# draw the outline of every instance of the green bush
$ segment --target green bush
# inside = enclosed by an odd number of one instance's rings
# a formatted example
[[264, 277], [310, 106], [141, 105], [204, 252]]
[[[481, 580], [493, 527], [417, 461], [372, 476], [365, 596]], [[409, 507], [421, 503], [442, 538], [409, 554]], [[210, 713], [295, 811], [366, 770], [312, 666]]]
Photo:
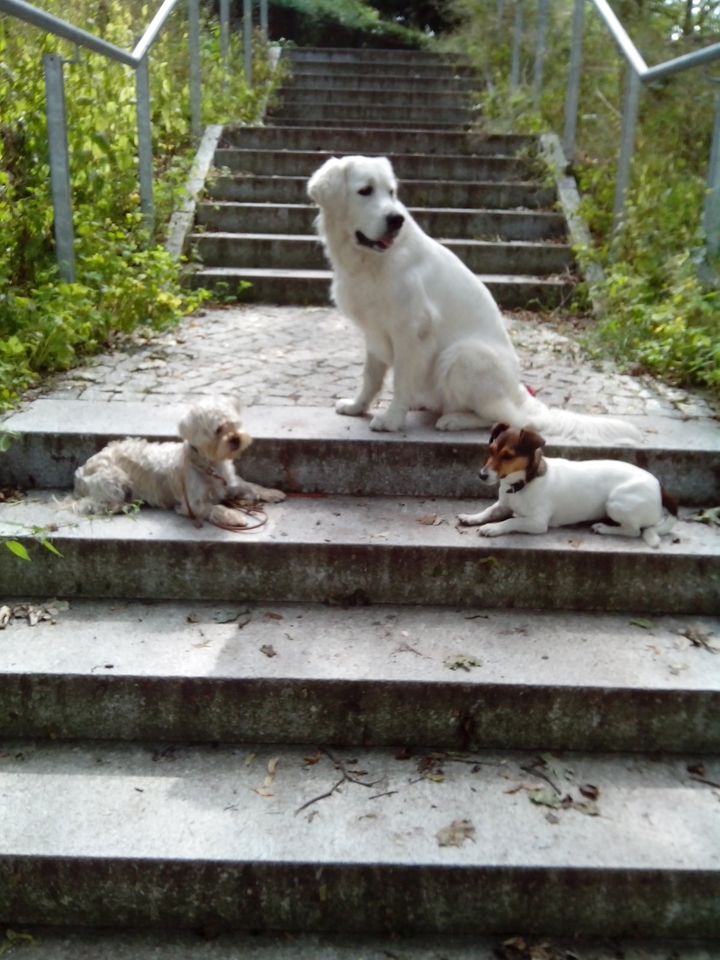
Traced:
[[[0, 250], [0, 409], [8, 406], [43, 372], [67, 368], [140, 324], [161, 329], [197, 307], [204, 294], [187, 292], [181, 285], [181, 267], [162, 247], [167, 223], [192, 160], [193, 146], [189, 130], [188, 42], [186, 22], [179, 10], [173, 15], [151, 55], [151, 95], [155, 176], [156, 230], [149, 236], [139, 210], [134, 71], [85, 50], [65, 67], [67, 114], [76, 243], [77, 283], [61, 282], [55, 262], [42, 55], [49, 52], [75, 53], [67, 43], [6, 16], [0, 18], [0, 229], [4, 240]], [[265, 47], [257, 41], [253, 90], [245, 86], [240, 39], [232, 37], [231, 54], [235, 67], [226, 79], [221, 63], [219, 24], [208, 20], [202, 32], [203, 122], [257, 121], [262, 103], [274, 83]], [[130, 50], [154, 13], [141, 3], [110, 4], [102, 0], [87, 0], [73, 5], [73, 23]], [[63, 17], [66, 7], [59, 0], [48, 0], [43, 7]]]
[[281, 36], [301, 45], [364, 46], [392, 48], [409, 48], [425, 46], [427, 38], [421, 30], [407, 26], [389, 17], [383, 17], [377, 9], [362, 0], [273, 0], [270, 10], [270, 25], [273, 36]]
[[[699, 270], [704, 257], [701, 224], [714, 109], [714, 90], [704, 71], [692, 71], [643, 90], [632, 180], [619, 236], [613, 240], [613, 211], [625, 68], [599, 18], [587, 8], [577, 152], [573, 167], [583, 195], [582, 209], [594, 240], [591, 248], [578, 251], [581, 263], [593, 260], [601, 265], [606, 279], [595, 292], [607, 309], [592, 338], [592, 346], [609, 352], [630, 369], [658, 373], [672, 382], [707, 387], [720, 394], [720, 292], [716, 281], [708, 284], [709, 270]], [[521, 86], [512, 92], [509, 85], [513, 15], [512, 3], [506, 3], [504, 23], [499, 23], [495, 4], [481, 7], [470, 0], [449, 0], [462, 25], [449, 43], [470, 56], [488, 85], [481, 95], [485, 123], [496, 129], [533, 132], [543, 129], [562, 130], [571, 34], [572, 2], [565, 0], [552, 4], [542, 96], [537, 110], [533, 103], [534, 25], [527, 7]], [[692, 7], [683, 3], [627, 0], [617, 11], [648, 64], [659, 63], [716, 40], [720, 21], [716, 5], [700, 2]]]

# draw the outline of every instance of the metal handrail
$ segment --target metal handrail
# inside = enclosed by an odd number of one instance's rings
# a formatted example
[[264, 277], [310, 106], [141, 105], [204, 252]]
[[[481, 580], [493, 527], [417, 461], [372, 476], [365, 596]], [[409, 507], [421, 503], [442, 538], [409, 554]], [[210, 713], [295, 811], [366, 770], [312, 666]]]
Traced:
[[[146, 225], [152, 231], [154, 223], [153, 174], [149, 77], [149, 54], [161, 31], [181, 0], [164, 0], [133, 50], [129, 52], [23, 0], [0, 0], [0, 14], [5, 13], [40, 29], [132, 68], [136, 77], [139, 174], [141, 206]], [[48, 132], [57, 260], [62, 279], [72, 283], [75, 279], [74, 238], [64, 86], [64, 65], [69, 62], [56, 54], [45, 54], [44, 59]], [[187, 0], [189, 23], [191, 127], [193, 136], [199, 137], [201, 132], [200, 46], [199, 41], [199, 0]], [[245, 0], [243, 24], [245, 39], [245, 76], [249, 86], [252, 82], [252, 50], [249, 41], [252, 34], [252, 11], [249, 0]], [[229, 36], [229, 3], [221, 3], [221, 32], [224, 39]], [[260, 25], [267, 36], [267, 0], [261, 0]], [[228, 70], [227, 46], [224, 42], [223, 59]]]
[[[720, 43], [712, 44], [701, 50], [679, 56], [652, 67], [648, 66], [606, 0], [592, 0], [593, 5], [611, 34], [627, 65], [627, 77], [625, 89], [620, 153], [617, 172], [614, 205], [614, 233], [616, 237], [622, 224], [625, 201], [629, 185], [634, 151], [640, 96], [642, 85], [720, 60]], [[706, 258], [713, 259], [720, 251], [720, 96], [717, 96], [703, 217], [703, 226], [706, 248]], [[570, 69], [565, 110], [565, 131], [563, 146], [568, 159], [574, 159], [582, 53], [584, 8], [586, 0], [575, 0], [575, 7]]]
[[[657, 65], [649, 67], [618, 18], [606, 0], [590, 0], [627, 64], [627, 75], [624, 98], [621, 140], [615, 188], [613, 233], [616, 237], [622, 224], [634, 150], [642, 85], [720, 60], [720, 43], [711, 44], [701, 50], [679, 56]], [[572, 41], [565, 106], [563, 149], [568, 161], [575, 159], [577, 122], [579, 109], [585, 8], [587, 0], [575, 0], [572, 33]], [[720, 94], [717, 94], [703, 220], [707, 260], [720, 255]], [[535, 60], [534, 103], [539, 108], [547, 24], [539, 21], [548, 16], [546, 4], [539, 0]], [[516, 36], [513, 42], [513, 51], [519, 47], [521, 40]], [[514, 67], [512, 76], [517, 77], [518, 71]], [[518, 81], [511, 78], [511, 83], [514, 87]]]

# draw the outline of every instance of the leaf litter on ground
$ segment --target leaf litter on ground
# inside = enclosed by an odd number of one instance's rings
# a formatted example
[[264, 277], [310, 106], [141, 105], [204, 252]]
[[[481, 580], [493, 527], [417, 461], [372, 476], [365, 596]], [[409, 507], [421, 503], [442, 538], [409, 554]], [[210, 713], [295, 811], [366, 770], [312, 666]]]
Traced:
[[688, 639], [693, 647], [701, 648], [712, 654], [720, 653], [720, 647], [717, 647], [710, 643], [710, 638], [713, 632], [702, 630], [698, 625], [690, 625], [685, 630], [680, 631], [680, 635]]
[[67, 611], [70, 606], [69, 602], [63, 600], [51, 599], [42, 604], [19, 603], [11, 606], [7, 605], [0, 606], [0, 629], [4, 629], [12, 620], [25, 620], [31, 627], [43, 622], [55, 624], [60, 613]]
[[476, 834], [475, 828], [471, 821], [467, 819], [453, 820], [448, 826], [438, 831], [436, 835], [439, 846], [450, 846], [461, 847], [466, 840], [472, 840], [474, 843]]
[[463, 654], [456, 654], [445, 658], [444, 665], [451, 670], [462, 670], [469, 673], [473, 667], [482, 667], [482, 662], [474, 657]]
[[[596, 785], [588, 783], [576, 784], [573, 770], [551, 754], [545, 752], [531, 764], [520, 767], [523, 771], [543, 779], [548, 786], [537, 786], [532, 784], [522, 783], [515, 789], [506, 790], [505, 793], [514, 793], [521, 789], [525, 790], [531, 803], [557, 810], [571, 809], [588, 816], [600, 816], [600, 810], [597, 801], [601, 792]], [[580, 796], [574, 795], [573, 791], [577, 792]]]

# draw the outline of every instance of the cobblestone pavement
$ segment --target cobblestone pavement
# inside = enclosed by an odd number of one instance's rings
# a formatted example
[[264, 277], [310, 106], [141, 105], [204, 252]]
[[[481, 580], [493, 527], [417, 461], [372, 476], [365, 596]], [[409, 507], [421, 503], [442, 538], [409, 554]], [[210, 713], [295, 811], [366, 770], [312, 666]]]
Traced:
[[[86, 365], [49, 379], [29, 396], [121, 401], [181, 402], [212, 393], [239, 395], [243, 405], [276, 405], [331, 406], [338, 397], [353, 396], [362, 373], [363, 343], [360, 332], [334, 309], [249, 305], [201, 310], [168, 332], [149, 336], [137, 335], [116, 351], [96, 357]], [[649, 378], [622, 374], [609, 362], [597, 362], [584, 357], [577, 336], [533, 315], [511, 316], [513, 338], [522, 361], [526, 382], [536, 388], [539, 396], [545, 403], [585, 412], [694, 418], [718, 416], [718, 408], [700, 395], [665, 385]]]

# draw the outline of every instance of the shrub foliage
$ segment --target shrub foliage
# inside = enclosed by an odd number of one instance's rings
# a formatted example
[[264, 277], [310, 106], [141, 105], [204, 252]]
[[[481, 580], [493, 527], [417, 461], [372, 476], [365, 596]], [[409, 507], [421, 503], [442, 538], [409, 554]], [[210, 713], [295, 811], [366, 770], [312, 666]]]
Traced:
[[[643, 89], [632, 179], [619, 236], [613, 237], [612, 215], [622, 116], [625, 67], [602, 23], [587, 4], [577, 152], [573, 167], [583, 195], [583, 210], [593, 236], [592, 249], [579, 251], [580, 258], [592, 258], [602, 265], [606, 280], [597, 292], [607, 308], [597, 327], [596, 340], [629, 368], [654, 372], [678, 383], [708, 387], [720, 395], [720, 264], [706, 264], [702, 221], [716, 93], [711, 71], [697, 69]], [[571, 0], [552, 2], [540, 103], [534, 101], [535, 23], [527, 3], [520, 86], [510, 87], [514, 5], [506, 1], [501, 22], [495, 4], [479, 5], [470, 0], [448, 0], [461, 24], [450, 43], [470, 56], [489, 85], [482, 97], [486, 121], [500, 128], [531, 132], [549, 128], [562, 132], [573, 13]], [[625, 0], [612, 6], [650, 66], [716, 42], [720, 33], [720, 9], [714, 0]]]
[[[0, 263], [0, 408], [9, 406], [41, 373], [66, 368], [139, 324], [161, 328], [195, 308], [202, 295], [189, 293], [180, 286], [180, 267], [162, 248], [163, 233], [193, 155], [189, 129], [189, 73], [187, 25], [181, 5], [171, 18], [152, 53], [150, 65], [157, 230], [149, 237], [140, 214], [134, 72], [101, 56], [82, 50], [6, 16], [0, 16]], [[67, 59], [65, 78], [78, 282], [62, 283], [55, 262], [45, 106], [43, 54], [57, 51]], [[202, 30], [203, 122], [258, 119], [261, 102], [273, 83], [265, 48], [257, 40], [253, 90], [245, 87], [241, 40], [232, 38], [231, 56], [235, 67], [227, 79], [221, 66], [219, 24], [209, 19]], [[123, 3], [107, 0], [79, 0], [71, 6], [73, 23], [125, 49], [131, 49], [156, 10], [133, 0]], [[66, 18], [67, 5], [57, 0], [45, 0], [44, 9]]]

